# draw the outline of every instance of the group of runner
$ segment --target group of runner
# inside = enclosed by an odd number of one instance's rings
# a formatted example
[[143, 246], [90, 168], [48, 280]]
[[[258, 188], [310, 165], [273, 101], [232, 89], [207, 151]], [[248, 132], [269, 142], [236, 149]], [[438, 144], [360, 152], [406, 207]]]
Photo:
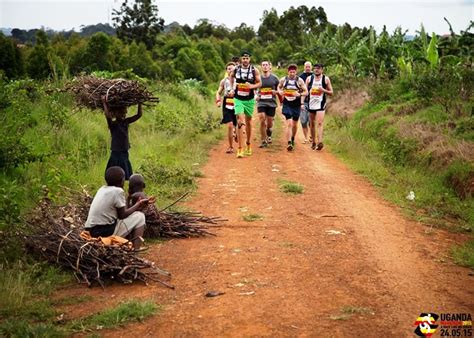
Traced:
[[[332, 86], [329, 78], [323, 74], [323, 65], [318, 63], [313, 66], [308, 60], [304, 65], [304, 72], [298, 75], [296, 64], [289, 64], [287, 75], [280, 79], [273, 74], [271, 62], [267, 60], [261, 61], [261, 71], [250, 62], [251, 56], [249, 52], [242, 52], [240, 59], [236, 58], [226, 65], [226, 76], [222, 80], [216, 93], [216, 105], [222, 106], [223, 114], [222, 123], [227, 125], [228, 145], [227, 153], [234, 153], [234, 140], [238, 143], [237, 158], [252, 155], [251, 139], [252, 133], [252, 118], [256, 102], [260, 122], [261, 148], [268, 147], [272, 142], [272, 129], [278, 101], [282, 107], [282, 113], [286, 120], [287, 151], [295, 150], [295, 139], [298, 128], [298, 121], [301, 120], [304, 137], [303, 143], [310, 143], [313, 150], [321, 150], [323, 146], [323, 125], [326, 106], [327, 96], [333, 94]], [[244, 144], [244, 129], [245, 133], [245, 147]], [[308, 125], [310, 134], [308, 139]]]

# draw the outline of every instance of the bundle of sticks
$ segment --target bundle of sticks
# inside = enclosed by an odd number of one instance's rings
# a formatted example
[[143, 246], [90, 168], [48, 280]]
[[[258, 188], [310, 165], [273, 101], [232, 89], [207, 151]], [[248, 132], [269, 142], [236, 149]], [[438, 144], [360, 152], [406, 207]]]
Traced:
[[225, 220], [218, 217], [207, 217], [197, 212], [167, 212], [163, 210], [159, 211], [155, 205], [149, 205], [144, 211], [146, 219], [146, 224], [144, 237], [151, 238], [180, 238], [199, 237], [209, 235], [215, 236], [215, 234], [208, 231], [208, 227], [212, 226], [217, 227], [219, 222], [224, 221]]
[[168, 279], [171, 275], [166, 271], [158, 268], [150, 261], [138, 256], [129, 245], [106, 246], [98, 241], [86, 241], [80, 236], [84, 216], [78, 207], [70, 204], [58, 207], [52, 205], [51, 201], [45, 198], [39, 204], [28, 223], [34, 230], [25, 236], [25, 243], [28, 251], [39, 256], [49, 262], [74, 271], [77, 280], [90, 286], [95, 282], [104, 287], [106, 281], [114, 280], [124, 283], [131, 283], [138, 280], [143, 282], [156, 281], [168, 287], [174, 288], [162, 279]]
[[155, 97], [144, 85], [132, 80], [118, 79], [103, 79], [92, 76], [82, 76], [75, 79], [67, 85], [65, 89], [73, 94], [76, 101], [77, 105], [93, 109], [103, 109], [103, 97], [110, 107], [126, 107], [146, 102], [155, 103], [159, 102], [159, 98]]

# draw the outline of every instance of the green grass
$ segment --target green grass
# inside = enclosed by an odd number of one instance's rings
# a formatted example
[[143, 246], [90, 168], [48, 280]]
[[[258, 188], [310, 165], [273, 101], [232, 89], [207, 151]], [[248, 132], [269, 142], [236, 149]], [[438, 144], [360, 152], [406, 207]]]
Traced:
[[279, 180], [278, 184], [279, 184], [280, 191], [287, 194], [291, 194], [295, 195], [304, 193], [304, 186], [298, 183], [285, 180]]
[[55, 268], [47, 265], [35, 264], [29, 264], [18, 262], [8, 266], [4, 265], [0, 267], [0, 318], [31, 318], [37, 320], [42, 320], [52, 318], [55, 313], [52, 307], [51, 301], [48, 296], [59, 286], [72, 281], [71, 275], [60, 272]]
[[146, 301], [131, 300], [120, 304], [115, 308], [106, 310], [85, 318], [73, 321], [67, 325], [67, 329], [76, 332], [80, 331], [97, 330], [117, 327], [118, 326], [122, 326], [133, 321], [142, 321], [154, 314], [160, 309], [154, 302]]
[[474, 240], [471, 240], [460, 246], [456, 246], [451, 249], [451, 254], [453, 258], [453, 259], [457, 264], [468, 267], [472, 269], [474, 269]]
[[242, 216], [243, 220], [247, 222], [251, 222], [256, 221], [263, 220], [263, 216], [258, 214], [247, 214], [249, 215], [244, 215]]
[[63, 335], [60, 328], [56, 327], [52, 322], [56, 314], [50, 296], [55, 289], [72, 281], [71, 276], [45, 264], [28, 264], [20, 261], [15, 263], [0, 266], [0, 336], [25, 337], [58, 337]]
[[27, 320], [9, 319], [5, 321], [0, 323], [0, 336], [5, 337], [65, 337], [66, 335], [62, 329], [51, 323], [33, 323]]
[[123, 326], [131, 322], [141, 321], [155, 314], [159, 311], [159, 307], [155, 303], [148, 301], [143, 301], [131, 300], [120, 304], [115, 308], [105, 310], [99, 313], [84, 318], [72, 320], [61, 327], [51, 319], [43, 322], [34, 322], [24, 319], [16, 319], [10, 318], [0, 323], [0, 335], [8, 337], [61, 337], [70, 336], [71, 333], [78, 332], [87, 332]]

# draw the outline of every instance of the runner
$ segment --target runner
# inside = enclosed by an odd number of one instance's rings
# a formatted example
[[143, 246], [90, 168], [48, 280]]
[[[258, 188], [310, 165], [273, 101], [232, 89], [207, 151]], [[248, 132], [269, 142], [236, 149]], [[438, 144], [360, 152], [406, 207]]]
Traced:
[[256, 98], [258, 102], [257, 107], [258, 115], [260, 120], [261, 148], [267, 147], [272, 141], [271, 137], [274, 117], [277, 104], [276, 99], [276, 93], [278, 88], [279, 80], [271, 71], [271, 63], [266, 60], [261, 63], [263, 73], [261, 76], [261, 80], [262, 84], [260, 89]]
[[[219, 108], [222, 104], [223, 118], [221, 124], [227, 124], [227, 130], [228, 142], [229, 146], [225, 153], [234, 153], [233, 144], [233, 138], [234, 129], [237, 124], [234, 108], [234, 100], [232, 92], [232, 86], [229, 77], [235, 68], [235, 64], [233, 62], [229, 62], [226, 66], [226, 72], [227, 74], [225, 78], [221, 80], [219, 87], [216, 93], [216, 103]], [[223, 103], [221, 100], [221, 96], [223, 93]]]
[[[237, 118], [237, 132], [239, 148], [237, 152], [237, 157], [241, 158], [245, 155], [249, 156], [252, 154], [251, 143], [251, 125], [254, 107], [255, 106], [254, 89], [259, 88], [261, 85], [260, 73], [250, 62], [251, 54], [246, 51], [241, 54], [241, 64], [235, 68], [230, 78], [235, 92], [231, 92], [234, 96], [235, 114]], [[243, 126], [246, 126], [246, 146], [244, 152], [243, 145]]]
[[[301, 107], [301, 112], [300, 119], [303, 132], [304, 136], [304, 140], [303, 142], [304, 144], [308, 143], [308, 130], [309, 114], [308, 110], [309, 100], [309, 95], [305, 96], [304, 107], [305, 108]], [[306, 61], [304, 64], [304, 72], [302, 72], [299, 76], [306, 84], [306, 81], [307, 77], [312, 75], [312, 65], [310, 61]]]
[[279, 93], [284, 97], [282, 112], [286, 119], [286, 124], [287, 128], [286, 132], [288, 143], [287, 148], [288, 152], [294, 150], [295, 145], [294, 141], [297, 131], [298, 122], [301, 110], [301, 107], [304, 107], [304, 98], [307, 94], [306, 86], [303, 80], [297, 76], [297, 65], [291, 63], [288, 67], [288, 75], [281, 79], [278, 86]]
[[[312, 150], [321, 150], [323, 147], [323, 125], [327, 100], [326, 101], [327, 95], [332, 96], [333, 94], [333, 89], [329, 77], [323, 74], [323, 65], [319, 63], [314, 65], [314, 74], [307, 78], [306, 84], [310, 93], [309, 96], [310, 129], [311, 129], [312, 145]], [[315, 121], [317, 125], [317, 140], [315, 136]]]

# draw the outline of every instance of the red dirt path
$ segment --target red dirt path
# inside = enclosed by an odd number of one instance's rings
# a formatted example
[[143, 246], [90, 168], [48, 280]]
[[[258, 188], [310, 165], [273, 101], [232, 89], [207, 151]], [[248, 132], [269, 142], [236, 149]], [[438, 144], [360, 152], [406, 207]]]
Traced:
[[[225, 153], [225, 141], [212, 150], [196, 195], [187, 205], [208, 215], [218, 215], [229, 220], [217, 233], [217, 237], [168, 241], [154, 247], [145, 255], [173, 274], [172, 282], [177, 290], [170, 290], [154, 283], [148, 287], [137, 284], [130, 286], [114, 285], [105, 290], [76, 287], [65, 292], [71, 295], [91, 294], [97, 299], [92, 303], [68, 307], [66, 317], [76, 317], [111, 306], [122, 300], [133, 298], [153, 300], [162, 305], [160, 313], [144, 321], [113, 330], [101, 331], [104, 335], [112, 337], [273, 337], [277, 336], [330, 337], [413, 337], [414, 322], [421, 312], [448, 313], [474, 312], [474, 285], [471, 270], [456, 266], [450, 262], [446, 252], [457, 236], [440, 230], [428, 231], [428, 227], [404, 218], [398, 208], [383, 200], [375, 189], [362, 177], [352, 172], [331, 154], [327, 147], [321, 152], [313, 151], [299, 139], [295, 152], [284, 150], [284, 139], [279, 139], [268, 149], [254, 149], [253, 156], [239, 159]], [[297, 182], [305, 187], [302, 195], [288, 195], [279, 191], [278, 181], [282, 179]], [[245, 222], [241, 216], [255, 213], [263, 217], [261, 221]], [[211, 290], [225, 292], [221, 296], [209, 298], [204, 295]], [[351, 307], [355, 313], [351, 315], [342, 311]]]

